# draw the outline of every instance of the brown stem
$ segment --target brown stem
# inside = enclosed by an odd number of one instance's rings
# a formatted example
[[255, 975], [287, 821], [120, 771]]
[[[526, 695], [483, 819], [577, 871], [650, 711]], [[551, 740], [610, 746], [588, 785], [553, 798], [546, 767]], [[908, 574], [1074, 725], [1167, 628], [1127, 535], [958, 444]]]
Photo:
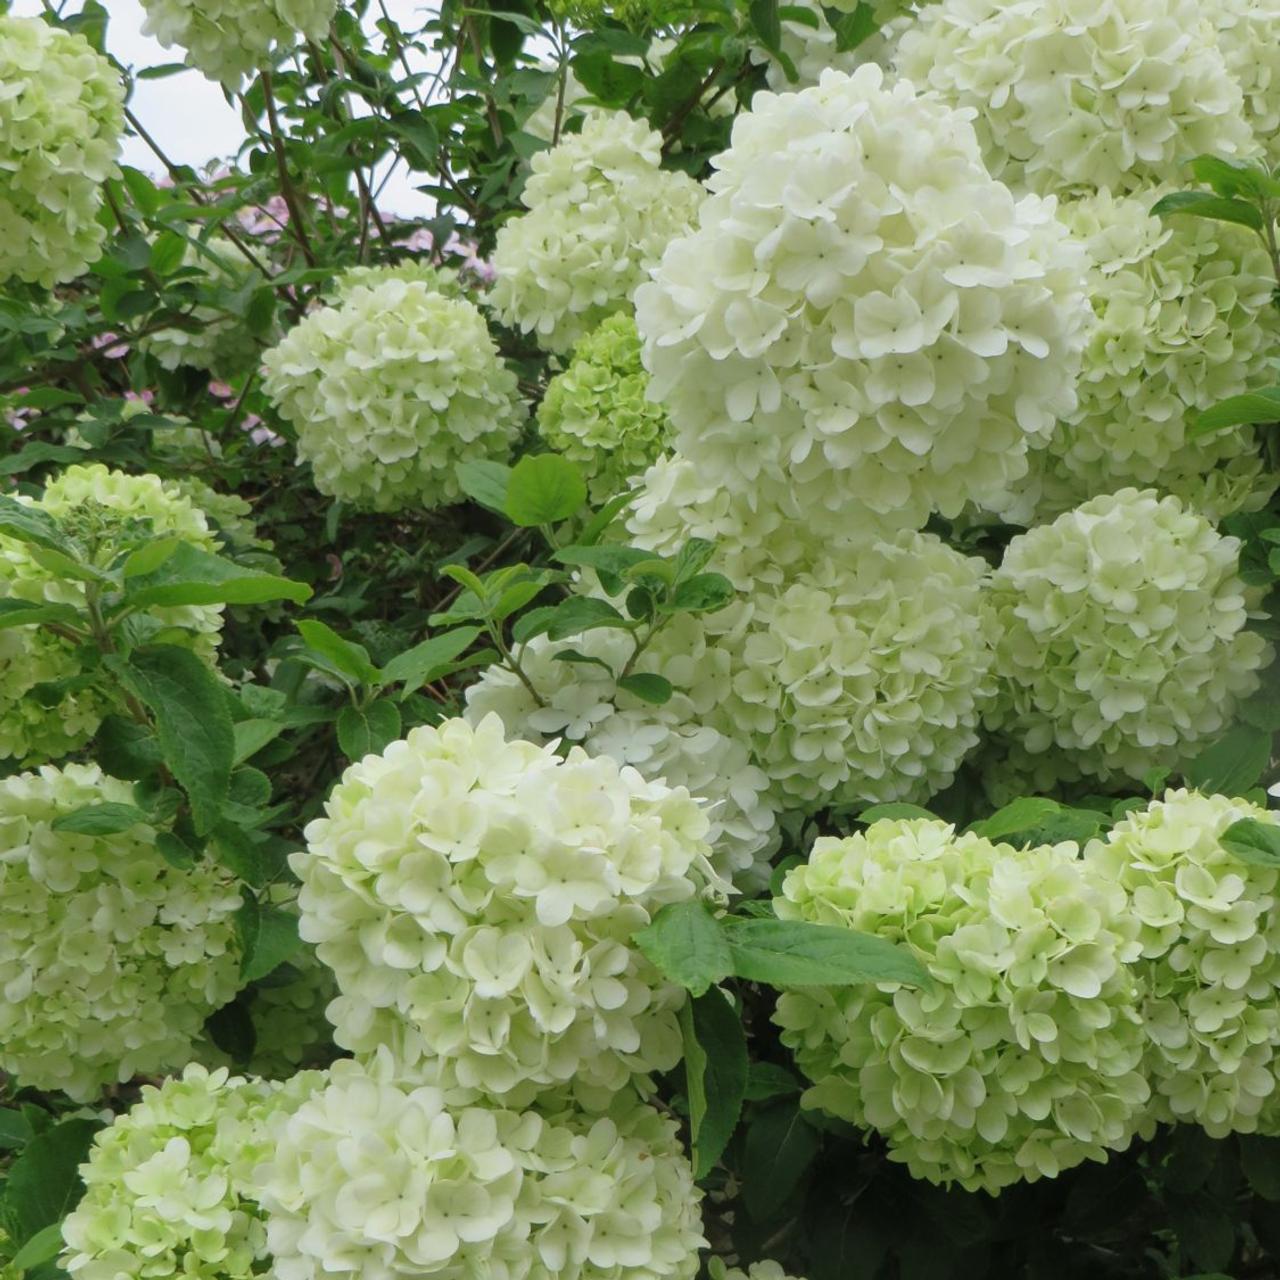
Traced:
[[[477, 73], [484, 76], [484, 65], [483, 50], [474, 18], [469, 14], [464, 20], [464, 29], [470, 42], [477, 64]], [[495, 144], [501, 148], [504, 140], [495, 100], [487, 90], [484, 95], [488, 120]]]
[[272, 75], [269, 69], [263, 68], [260, 75], [272, 143], [282, 195], [290, 212], [290, 228], [293, 237], [298, 244], [308, 265], [312, 267], [317, 266], [317, 260], [308, 237], [303, 209], [297, 190], [290, 175], [283, 135], [280, 128], [272, 84]]

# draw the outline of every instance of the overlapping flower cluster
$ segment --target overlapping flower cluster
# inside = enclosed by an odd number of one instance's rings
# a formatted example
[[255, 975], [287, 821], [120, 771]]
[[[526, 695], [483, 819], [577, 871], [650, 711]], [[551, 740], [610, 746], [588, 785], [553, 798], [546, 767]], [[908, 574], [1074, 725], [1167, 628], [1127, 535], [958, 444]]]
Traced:
[[1149, 213], [1161, 189], [1132, 196], [1115, 196], [1106, 191], [1066, 203], [1059, 213], [1066, 227], [1087, 246], [1090, 262], [1088, 290], [1095, 317], [1084, 357], [1077, 410], [1059, 425], [1047, 447], [1033, 455], [1030, 480], [1001, 513], [1027, 523], [1049, 519], [1092, 497], [1130, 485], [1154, 485], [1214, 519], [1263, 504], [1276, 484], [1266, 477], [1253, 428], [1236, 428], [1194, 438], [1188, 431], [1196, 412], [1266, 382], [1278, 330], [1270, 299], [1275, 284], [1267, 252], [1252, 231], [1227, 223], [1188, 218], [1161, 219]]
[[1126, 192], [1175, 178], [1184, 159], [1203, 153], [1246, 158], [1258, 149], [1245, 115], [1243, 94], [1219, 46], [1213, 22], [1219, 6], [1190, 0], [1102, 0], [1086, 5], [1060, 0], [941, 0], [905, 29], [891, 59], [898, 73], [955, 107], [970, 109], [991, 173], [1017, 187], [1063, 196], [1072, 189]]
[[382, 1054], [367, 1065], [345, 1060], [332, 1067], [327, 1087], [273, 1125], [274, 1158], [263, 1169], [262, 1201], [268, 1212], [268, 1243], [279, 1280], [320, 1280], [325, 1277], [395, 1280], [429, 1274], [445, 1280], [464, 1280], [481, 1272], [529, 1280], [693, 1280], [702, 1239], [698, 1208], [700, 1199], [673, 1120], [622, 1093], [604, 1114], [588, 1116], [570, 1108], [510, 1111], [487, 1103], [449, 1104], [442, 1089], [400, 1081], [389, 1058]]
[[124, 87], [118, 72], [83, 36], [55, 28], [39, 19], [0, 15], [0, 283], [12, 278], [49, 287], [75, 279], [100, 257], [107, 232], [98, 220], [104, 181], [118, 175], [116, 161], [124, 126]]
[[661, 136], [622, 112], [591, 111], [584, 117], [581, 132], [564, 137], [557, 146], [535, 155], [522, 198], [528, 211], [504, 225], [498, 234], [493, 260], [497, 276], [492, 295], [492, 304], [502, 321], [531, 335], [547, 351], [567, 353], [580, 338], [625, 307], [671, 240], [691, 227], [704, 192], [686, 175], [661, 169]]
[[118, 834], [96, 836], [55, 829], [55, 821], [88, 806], [132, 803], [132, 787], [102, 774], [98, 766], [70, 764], [61, 769], [52, 766], [0, 780], [0, 990], [0, 1068], [25, 1086], [61, 1090], [78, 1100], [89, 1101], [105, 1086], [187, 1063], [207, 1015], [233, 998], [238, 984], [239, 957], [234, 920], [241, 894], [227, 873], [209, 861], [181, 870], [166, 863], [156, 848], [154, 829], [140, 824]]
[[703, 469], [709, 486], [751, 490], [764, 478], [784, 483], [796, 511], [814, 527], [841, 537], [876, 526], [921, 527], [933, 509], [953, 516], [968, 502], [994, 497], [1027, 472], [1026, 450], [1049, 439], [1056, 419], [1071, 413], [1088, 315], [1081, 250], [1057, 222], [1053, 203], [1014, 195], [986, 172], [970, 120], [867, 64], [848, 76], [829, 70], [817, 87], [792, 95], [757, 94], [752, 111], [737, 118], [730, 149], [717, 158], [697, 231], [672, 243], [651, 281], [636, 292], [637, 317], [653, 392], [672, 417], [677, 451]]
[[84, 1197], [64, 1223], [62, 1266], [78, 1280], [108, 1280], [179, 1275], [201, 1280], [248, 1280], [259, 1273], [266, 1254], [266, 1230], [257, 1194], [257, 1169], [271, 1154], [268, 1118], [290, 1113], [325, 1082], [319, 1073], [301, 1073], [283, 1085], [235, 1076], [193, 1065], [160, 1086], [143, 1085], [139, 1102], [99, 1134], [81, 1171], [86, 1188]]
[[945, 822], [883, 820], [848, 839], [819, 838], [807, 861], [788, 872], [774, 907], [781, 917], [855, 929], [909, 945], [930, 974], [931, 985], [913, 990], [888, 983], [865, 987], [797, 989], [780, 997], [775, 1018], [812, 1086], [805, 1101], [886, 1136], [892, 1157], [920, 1178], [994, 1192], [1017, 1181], [1044, 1178], [1128, 1145], [1146, 1111], [1150, 1091], [1141, 1069], [1145, 1046], [1138, 979], [1128, 964], [1139, 954], [1138, 925], [1123, 889], [1069, 845], [1020, 850], [956, 831]]
[[1028, 750], [1105, 780], [1117, 774], [1139, 779], [1153, 766], [1178, 763], [1190, 747], [1225, 728], [1239, 703], [1259, 687], [1259, 672], [1273, 653], [1264, 637], [1246, 628], [1257, 596], [1238, 577], [1239, 540], [1219, 534], [1204, 517], [1186, 508], [1177, 498], [1128, 488], [1096, 499], [1010, 541], [986, 602], [997, 639], [995, 668], [1001, 691], [989, 717], [990, 726], [1010, 734]]
[[340, 287], [338, 302], [310, 314], [266, 354], [264, 388], [282, 414], [295, 426], [299, 459], [310, 464], [320, 492], [380, 511], [443, 506], [462, 497], [455, 471], [460, 462], [505, 458], [525, 416], [514, 373], [501, 360], [482, 316], [472, 303], [436, 288], [416, 268], [402, 273], [380, 273]]
[[188, 64], [235, 92], [244, 80], [294, 48], [302, 39], [324, 43], [339, 0], [141, 0], [145, 16], [142, 34], [152, 36], [165, 46], [183, 48]]
[[641, 362], [639, 338], [633, 318], [623, 313], [610, 317], [576, 344], [568, 368], [550, 381], [537, 415], [540, 432], [549, 445], [579, 465], [588, 478], [590, 497], [599, 506], [626, 489], [627, 481], [653, 463], [666, 444], [669, 428], [665, 410], [647, 398], [648, 379]]
[[661, 978], [629, 941], [661, 906], [691, 898], [711, 881], [706, 816], [685, 790], [645, 780], [634, 770], [574, 749], [565, 759], [529, 742], [505, 740], [501, 720], [491, 715], [474, 728], [460, 719], [414, 730], [404, 739], [350, 767], [306, 835], [308, 848], [290, 861], [300, 879], [301, 934], [334, 971], [341, 994], [328, 1009], [338, 1043], [364, 1055], [391, 1044], [402, 1062], [426, 1061], [426, 1068], [511, 1105], [525, 1105], [547, 1088], [569, 1086], [588, 1101], [623, 1089], [633, 1077], [673, 1067], [681, 1057], [677, 1013], [684, 993]]
[[[37, 625], [0, 629], [0, 758], [35, 763], [64, 756], [90, 740], [111, 703], [85, 676], [78, 643]], [[137, 528], [157, 536], [175, 536], [209, 551], [215, 543], [204, 516], [173, 484], [153, 475], [132, 476], [97, 465], [69, 467], [50, 483], [35, 507], [59, 521], [67, 533], [106, 567]], [[85, 585], [37, 563], [28, 544], [0, 534], [0, 598], [84, 607]], [[222, 624], [222, 606], [181, 606], [155, 609], [151, 615], [166, 626], [168, 641], [188, 645], [206, 658], [214, 654]], [[40, 685], [53, 685], [55, 697], [41, 699], [32, 692]]]

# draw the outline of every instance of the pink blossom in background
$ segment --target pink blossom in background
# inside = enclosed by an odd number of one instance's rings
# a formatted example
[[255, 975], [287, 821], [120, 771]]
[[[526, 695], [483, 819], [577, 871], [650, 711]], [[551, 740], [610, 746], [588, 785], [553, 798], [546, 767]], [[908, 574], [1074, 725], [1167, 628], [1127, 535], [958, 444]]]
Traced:
[[94, 337], [91, 341], [92, 348], [110, 359], [121, 359], [128, 355], [131, 348], [128, 343], [120, 340], [119, 335], [113, 332], [105, 332]]
[[[38, 410], [27, 408], [13, 408], [5, 410], [4, 416], [6, 421], [11, 428], [19, 432], [24, 430], [34, 416], [38, 415]], [[19, 396], [28, 394], [32, 388], [25, 386], [15, 388], [14, 395]]]

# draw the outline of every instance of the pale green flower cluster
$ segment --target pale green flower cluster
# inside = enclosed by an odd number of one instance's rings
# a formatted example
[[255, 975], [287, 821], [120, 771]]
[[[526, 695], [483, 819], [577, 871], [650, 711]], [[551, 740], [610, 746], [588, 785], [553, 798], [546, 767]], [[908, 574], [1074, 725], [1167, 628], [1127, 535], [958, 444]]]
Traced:
[[492, 293], [493, 307], [504, 322], [529, 334], [547, 351], [567, 353], [579, 339], [627, 305], [669, 243], [692, 226], [704, 193], [698, 184], [684, 174], [661, 169], [661, 137], [646, 124], [620, 112], [592, 111], [585, 115], [580, 133], [565, 136], [555, 148], [534, 155], [522, 199], [528, 211], [505, 224], [498, 233], [493, 259], [497, 277]]
[[1211, 0], [1202, 8], [1216, 28], [1218, 44], [1228, 70], [1243, 91], [1244, 117], [1251, 126], [1271, 165], [1280, 162], [1280, 5], [1274, 0]]
[[268, 1242], [278, 1280], [413, 1280], [426, 1275], [451, 1280], [487, 1275], [514, 1280], [694, 1280], [702, 1238], [698, 1211], [700, 1196], [672, 1120], [621, 1092], [604, 1115], [590, 1116], [571, 1110], [511, 1111], [485, 1103], [448, 1105], [441, 1089], [399, 1081], [387, 1058], [365, 1065], [346, 1060], [333, 1065], [325, 1088], [271, 1126], [273, 1154], [263, 1169], [262, 1202], [268, 1210]]
[[[111, 704], [85, 674], [77, 644], [36, 625], [0, 630], [0, 757], [31, 764], [63, 756], [88, 742]], [[208, 551], [216, 546], [204, 515], [173, 484], [153, 475], [132, 476], [95, 464], [70, 467], [49, 484], [36, 507], [60, 521], [65, 531], [102, 564], [110, 563], [133, 530], [144, 529], [157, 536], [176, 536]], [[0, 535], [0, 598], [84, 607], [85, 583], [58, 574], [35, 561], [28, 544]], [[165, 641], [187, 645], [206, 658], [213, 658], [222, 625], [222, 606], [183, 606], [149, 610], [147, 615], [162, 626]], [[43, 696], [42, 685], [53, 685], [50, 696]]]
[[1187, 430], [1196, 413], [1271, 380], [1270, 358], [1277, 336], [1276, 313], [1269, 303], [1275, 282], [1267, 252], [1253, 232], [1231, 224], [1196, 218], [1161, 219], [1149, 213], [1161, 190], [1117, 197], [1106, 191], [1065, 204], [1059, 213], [1068, 229], [1087, 246], [1090, 260], [1088, 291], [1096, 318], [1084, 354], [1078, 409], [1058, 427], [1047, 448], [1033, 455], [1030, 479], [1001, 513], [1025, 523], [1049, 519], [1089, 498], [1137, 483], [1173, 493], [1212, 519], [1264, 504], [1276, 482], [1266, 476], [1253, 428], [1236, 428], [1191, 440]]
[[574, 749], [562, 760], [551, 748], [506, 738], [497, 715], [473, 727], [460, 719], [421, 728], [349, 768], [326, 802], [325, 815], [306, 827], [307, 850], [290, 859], [300, 880], [301, 933], [335, 974], [341, 994], [328, 1008], [338, 1044], [365, 1055], [389, 1043], [404, 1064], [425, 1059], [461, 1084], [518, 1106], [550, 1087], [572, 1084], [583, 1098], [622, 1090], [633, 1076], [673, 1068], [682, 1050], [676, 1014], [684, 996], [630, 946], [630, 938], [661, 906], [691, 898], [713, 878], [707, 859], [708, 818], [686, 790], [646, 781], [634, 770]]
[[1157, 1118], [1201, 1124], [1213, 1138], [1257, 1129], [1265, 1108], [1277, 1117], [1277, 1073], [1280, 1063], [1280, 907], [1276, 900], [1280, 871], [1246, 863], [1223, 848], [1220, 837], [1231, 824], [1243, 818], [1274, 825], [1280, 817], [1247, 801], [1181, 790], [1131, 815], [1086, 849], [1086, 861], [1130, 895], [1130, 910], [1140, 925], [1141, 958], [1137, 967], [1147, 989], [1141, 1011], [1149, 1043], [1147, 1070], [1158, 1098]]
[[283, 416], [295, 426], [299, 459], [310, 464], [320, 492], [378, 511], [440, 507], [463, 497], [454, 471], [460, 462], [505, 459], [525, 416], [514, 373], [503, 364], [481, 314], [472, 303], [438, 290], [413, 270], [340, 287], [336, 304], [312, 312], [266, 354], [264, 388]]
[[261, 1273], [266, 1259], [266, 1229], [257, 1194], [256, 1169], [272, 1155], [268, 1120], [291, 1113], [325, 1083], [321, 1073], [302, 1073], [283, 1085], [238, 1077], [192, 1065], [159, 1087], [143, 1085], [139, 1102], [98, 1135], [81, 1172], [86, 1188], [83, 1200], [63, 1223], [63, 1268], [77, 1280], [118, 1280], [181, 1276], [196, 1280], [247, 1280]]
[[1020, 850], [966, 834], [936, 820], [881, 820], [856, 837], [818, 839], [807, 861], [788, 872], [774, 907], [780, 917], [848, 928], [906, 945], [927, 969], [932, 984], [916, 989], [893, 985], [795, 989], [780, 996], [775, 1018], [802, 1071], [813, 1081], [805, 1102], [884, 1135], [891, 1155], [919, 1178], [995, 1192], [1012, 1183], [1047, 1177], [1127, 1146], [1147, 1110], [1149, 1088], [1141, 1070], [1145, 1045], [1138, 980], [1129, 965], [1140, 953], [1139, 925], [1122, 888], [1069, 844]]
[[721, 1258], [712, 1258], [707, 1267], [712, 1280], [798, 1280], [787, 1274], [781, 1264], [772, 1260], [764, 1260], [750, 1264], [747, 1268], [727, 1267]]
[[123, 128], [124, 87], [117, 70], [80, 35], [57, 29], [41, 20], [0, 15], [0, 284], [12, 277], [49, 288], [76, 278], [100, 257], [107, 230], [98, 221], [104, 181], [118, 175], [117, 160]]
[[324, 43], [332, 20], [339, 8], [338, 0], [140, 0], [146, 17], [141, 31], [168, 48], [182, 47], [188, 64], [232, 91], [239, 90], [243, 80], [297, 46], [302, 39]]
[[635, 299], [652, 392], [672, 417], [676, 449], [722, 488], [754, 490], [772, 480], [814, 531], [844, 538], [881, 527], [922, 527], [932, 510], [953, 516], [968, 502], [992, 498], [1027, 473], [1027, 449], [1046, 443], [1058, 418], [1071, 414], [1089, 307], [1082, 288], [1083, 252], [1056, 220], [1054, 202], [1015, 196], [986, 172], [970, 119], [866, 64], [850, 76], [828, 70], [817, 87], [794, 94], [757, 94], [750, 112], [736, 119], [731, 148], [718, 157], [696, 231], [673, 242]]
[[92, 836], [53, 829], [54, 821], [87, 806], [133, 803], [132, 787], [102, 774], [98, 766], [70, 764], [0, 779], [0, 1031], [0, 1068], [28, 1087], [61, 1090], [80, 1101], [92, 1099], [103, 1086], [186, 1063], [207, 1015], [235, 996], [239, 965], [234, 921], [241, 895], [229, 875], [209, 861], [181, 870], [166, 863], [155, 846], [155, 830], [142, 824], [116, 835]]
[[550, 381], [538, 412], [539, 431], [548, 444], [579, 465], [588, 478], [590, 496], [597, 505], [626, 490], [628, 480], [652, 464], [666, 443], [669, 426], [664, 408], [646, 398], [648, 380], [641, 361], [639, 336], [633, 318], [623, 313], [609, 318], [576, 344], [568, 368]]
[[[491, 665], [466, 692], [466, 717], [474, 724], [493, 712], [501, 718], [509, 736], [540, 742], [557, 739], [579, 745], [592, 756], [602, 755], [638, 770], [646, 779], [684, 788], [703, 802], [710, 825], [706, 837], [716, 873], [742, 887], [767, 882], [769, 861], [780, 842], [769, 777], [752, 762], [748, 744], [727, 725], [714, 726], [705, 719], [707, 699], [681, 686], [667, 702], [657, 707], [617, 687], [615, 675], [624, 668], [634, 643], [620, 630], [598, 629], [560, 642], [538, 637], [518, 651], [522, 669], [540, 702], [511, 670], [500, 664]], [[558, 655], [575, 650], [606, 665], [561, 661]], [[688, 653], [686, 672], [699, 670], [697, 655]], [[653, 670], [652, 663], [642, 663], [641, 670]]]
[[1238, 703], [1255, 691], [1272, 650], [1262, 636], [1247, 629], [1253, 599], [1238, 576], [1239, 540], [1220, 535], [1204, 517], [1186, 508], [1176, 497], [1128, 488], [1096, 499], [1012, 540], [993, 580], [987, 607], [997, 636], [995, 670], [1002, 687], [989, 724], [1019, 740], [1031, 754], [1054, 752], [1070, 766], [1103, 780], [1119, 773], [1140, 779], [1150, 768], [1179, 761], [1190, 746], [1219, 732], [1228, 724]]
[[1098, 0], [1084, 5], [1072, 0], [942, 0], [904, 30], [892, 59], [899, 74], [955, 107], [972, 110], [982, 148], [993, 174], [1015, 186], [1058, 195], [1072, 188], [1135, 191], [1152, 183], [1177, 179], [1182, 161], [1204, 152], [1244, 158], [1257, 150], [1244, 113], [1244, 97], [1220, 50], [1212, 20], [1215, 8], [1192, 0]]

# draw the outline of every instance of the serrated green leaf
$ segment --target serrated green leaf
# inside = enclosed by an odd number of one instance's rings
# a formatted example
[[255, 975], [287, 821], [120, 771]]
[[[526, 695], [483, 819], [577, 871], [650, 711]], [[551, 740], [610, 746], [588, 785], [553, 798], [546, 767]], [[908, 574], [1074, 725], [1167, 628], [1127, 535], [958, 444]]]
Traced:
[[1249, 725], [1241, 724], [1232, 727], [1202, 750], [1182, 771], [1189, 786], [1205, 792], [1236, 796], [1256, 785], [1266, 770], [1270, 759], [1272, 738], [1269, 733]]
[[558, 523], [575, 515], [586, 502], [587, 492], [586, 483], [579, 468], [561, 455], [547, 453], [527, 456], [519, 461], [512, 470], [506, 493], [505, 514], [520, 527], [534, 527]]
[[275, 906], [262, 904], [247, 894], [237, 914], [237, 927], [242, 949], [240, 977], [244, 983], [260, 980], [270, 974], [302, 947], [296, 916]]
[[135, 826], [149, 823], [149, 817], [144, 811], [133, 805], [110, 802], [83, 807], [59, 816], [50, 824], [52, 830], [77, 834], [97, 836], [122, 833]]
[[139, 608], [226, 604], [254, 604], [283, 599], [301, 604], [311, 597], [311, 589], [303, 583], [245, 568], [228, 559], [203, 550], [188, 543], [182, 543], [174, 549], [156, 569], [128, 578], [123, 603]]
[[1223, 833], [1220, 841], [1223, 848], [1241, 861], [1251, 865], [1275, 868], [1280, 866], [1280, 826], [1247, 818], [1232, 823]]
[[457, 464], [455, 473], [462, 491], [481, 505], [501, 515], [506, 515], [507, 492], [512, 472], [510, 467], [496, 461], [481, 460]]
[[635, 945], [661, 973], [697, 997], [732, 973], [732, 956], [720, 927], [704, 902], [694, 900], [665, 906], [659, 911], [650, 925], [634, 934], [632, 940]]
[[339, 746], [350, 761], [360, 760], [367, 755], [379, 753], [399, 737], [401, 729], [401, 715], [394, 702], [387, 698], [381, 698], [362, 707], [346, 706], [339, 715], [336, 726]]
[[797, 921], [754, 919], [731, 919], [724, 923], [724, 934], [729, 946], [736, 976], [781, 988], [809, 986], [834, 986], [892, 982], [913, 986], [929, 985], [929, 976], [910, 950], [885, 939], [836, 926]]
[[747, 1043], [739, 1015], [722, 991], [714, 987], [698, 998], [692, 998], [681, 1008], [680, 1019], [683, 1034], [686, 1092], [689, 1102], [693, 1163], [696, 1177], [701, 1179], [711, 1171], [731, 1138], [741, 1113], [748, 1072]]
[[789, 1099], [764, 1108], [752, 1121], [746, 1133], [743, 1166], [743, 1196], [748, 1209], [756, 1221], [764, 1221], [781, 1209], [811, 1164], [821, 1146], [821, 1137], [805, 1117], [796, 1101]]

